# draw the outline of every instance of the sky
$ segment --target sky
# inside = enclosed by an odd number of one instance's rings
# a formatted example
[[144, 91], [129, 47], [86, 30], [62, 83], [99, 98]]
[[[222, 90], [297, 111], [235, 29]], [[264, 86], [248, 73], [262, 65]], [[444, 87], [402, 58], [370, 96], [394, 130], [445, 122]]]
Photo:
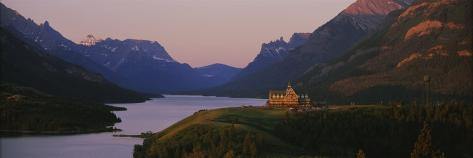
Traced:
[[6, 6], [18, 11], [24, 16], [32, 19], [39, 24], [47, 20], [49, 24], [67, 38], [77, 43], [89, 34], [105, 39], [109, 37], [115, 39], [141, 39], [157, 41], [164, 47], [173, 58], [180, 62], [187, 63], [194, 67], [198, 67], [216, 63], [221, 63], [237, 67], [245, 67], [258, 54], [261, 44], [282, 37], [288, 41], [294, 32], [311, 32], [335, 16], [341, 11], [356, 0], [1, 0]]

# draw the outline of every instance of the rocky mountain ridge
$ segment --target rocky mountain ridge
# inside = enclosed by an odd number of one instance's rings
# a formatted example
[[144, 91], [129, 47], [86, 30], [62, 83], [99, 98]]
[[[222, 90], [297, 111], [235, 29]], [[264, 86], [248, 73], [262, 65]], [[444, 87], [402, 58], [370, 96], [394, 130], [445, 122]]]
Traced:
[[107, 79], [123, 87], [143, 92], [151, 93], [187, 91], [208, 88], [215, 85], [215, 82], [209, 81], [198, 72], [187, 64], [175, 61], [158, 42], [154, 41], [130, 39], [123, 40], [119, 40], [108, 38], [104, 40], [99, 40], [92, 36], [86, 38], [81, 44], [77, 44], [67, 39], [54, 29], [50, 25], [47, 21], [42, 24], [37, 24], [33, 21], [24, 17], [16, 11], [11, 9], [0, 3], [1, 13], [1, 27], [20, 32], [26, 38], [41, 46], [46, 52], [62, 59], [68, 62], [79, 65], [90, 71], [101, 74]]
[[2, 84], [11, 84], [21, 86], [31, 87], [55, 96], [75, 98], [85, 99], [93, 101], [108, 102], [139, 102], [147, 100], [142, 94], [121, 88], [105, 79], [99, 74], [90, 72], [80, 66], [68, 63], [46, 52], [43, 48], [32, 41], [23, 37], [21, 32], [12, 32], [0, 27], [0, 42], [2, 50], [1, 60], [1, 80]]
[[235, 78], [241, 78], [250, 74], [254, 73], [267, 67], [275, 63], [282, 61], [288, 54], [291, 51], [307, 42], [311, 34], [312, 33], [294, 33], [291, 37], [287, 43], [282, 37], [280, 39], [266, 43], [262, 44], [260, 51], [254, 59], [244, 68], [242, 70]]
[[281, 88], [291, 80], [296, 80], [304, 75], [313, 65], [327, 62], [341, 56], [352, 47], [376, 31], [385, 19], [389, 12], [407, 7], [411, 0], [402, 1], [398, 0], [358, 0], [329, 21], [315, 30], [311, 35], [306, 43], [291, 51], [283, 60], [273, 64], [264, 69], [255, 72], [249, 75], [235, 79], [224, 85], [211, 89], [206, 92], [207, 95], [220, 95], [238, 97], [266, 97], [266, 92], [270, 89], [276, 89]]
[[420, 0], [401, 12], [394, 14], [381, 30], [349, 51], [346, 55], [327, 64], [319, 64], [303, 76], [302, 82], [304, 87], [310, 87], [311, 96], [317, 99], [335, 101], [349, 100], [361, 102], [365, 102], [410, 101], [415, 100], [425, 103], [425, 98], [427, 94], [438, 100], [446, 99], [454, 99], [471, 101], [473, 95], [471, 90], [473, 86], [472, 71], [472, 21], [471, 13], [472, 7], [472, 1], [462, 0]]

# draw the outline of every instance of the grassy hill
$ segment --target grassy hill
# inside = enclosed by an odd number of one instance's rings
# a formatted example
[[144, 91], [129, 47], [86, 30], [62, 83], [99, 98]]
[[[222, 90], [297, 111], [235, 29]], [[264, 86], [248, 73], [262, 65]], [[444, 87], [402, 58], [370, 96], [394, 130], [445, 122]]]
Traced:
[[354, 157], [359, 150], [363, 151], [370, 157], [408, 157], [413, 148], [420, 131], [423, 125], [431, 126], [432, 134], [431, 151], [438, 151], [450, 157], [473, 157], [472, 149], [473, 137], [473, 110], [471, 106], [453, 102], [440, 106], [422, 106], [416, 105], [386, 106], [377, 105], [357, 106], [330, 106], [328, 109], [308, 112], [290, 112], [285, 109], [273, 109], [252, 107], [228, 108], [197, 112], [164, 130], [145, 139], [143, 145], [135, 145], [134, 158], [151, 157]]
[[[189, 156], [195, 154], [202, 154], [214, 157], [220, 157], [226, 155], [230, 150], [235, 155], [241, 155], [252, 156], [244, 147], [252, 146], [247, 144], [253, 144], [259, 148], [267, 148], [268, 150], [255, 151], [253, 154], [271, 154], [273, 152], [285, 155], [288, 150], [296, 147], [286, 143], [272, 134], [272, 130], [277, 124], [281, 122], [285, 115], [287, 110], [281, 109], [270, 109], [250, 107], [244, 108], [228, 108], [197, 112], [162, 131], [145, 140], [143, 146], [136, 146], [134, 155], [137, 157], [180, 157]], [[244, 142], [247, 138], [251, 138], [251, 142]]]

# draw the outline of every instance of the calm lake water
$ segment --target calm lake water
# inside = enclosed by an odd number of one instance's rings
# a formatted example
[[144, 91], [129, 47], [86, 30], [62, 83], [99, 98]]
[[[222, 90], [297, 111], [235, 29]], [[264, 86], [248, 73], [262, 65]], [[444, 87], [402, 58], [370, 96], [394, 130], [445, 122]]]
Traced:
[[87, 134], [60, 136], [31, 136], [8, 138], [0, 138], [0, 148], [1, 158], [98, 158], [131, 158], [134, 144], [142, 144], [142, 139], [138, 138], [116, 137], [111, 136], [114, 134], [138, 134], [142, 132], [149, 131], [157, 132], [188, 116], [201, 109], [211, 109], [227, 107], [235, 107], [243, 105], [252, 105], [256, 106], [263, 105], [266, 100], [262, 99], [234, 98], [218, 97], [190, 96], [166, 95], [165, 98], [161, 98], [153, 99], [143, 103], [127, 104], [112, 104], [115, 106], [127, 107], [127, 111], [115, 112], [122, 119], [122, 123], [114, 125], [124, 131], [115, 133], [109, 132], [105, 133]]

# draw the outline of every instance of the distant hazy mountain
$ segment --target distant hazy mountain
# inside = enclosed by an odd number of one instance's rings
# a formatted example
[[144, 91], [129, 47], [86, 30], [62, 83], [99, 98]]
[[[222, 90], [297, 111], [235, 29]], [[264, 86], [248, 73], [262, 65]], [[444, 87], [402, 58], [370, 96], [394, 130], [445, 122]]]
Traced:
[[20, 14], [16, 11], [6, 7], [3, 3], [0, 3], [0, 27], [2, 27], [11, 30], [15, 30], [21, 33], [25, 38], [35, 42], [36, 43], [46, 50], [46, 52], [51, 54], [64, 60], [70, 63], [76, 64], [81, 66], [93, 72], [99, 73], [109, 80], [120, 80], [121, 78], [103, 66], [98, 64], [76, 52], [78, 46], [73, 42], [64, 37], [58, 32], [51, 27], [48, 21], [46, 21], [42, 24], [37, 24], [31, 19], [27, 19]]
[[173, 92], [194, 90], [204, 88], [206, 88], [210, 83], [196, 71], [187, 64], [182, 64], [174, 60], [158, 42], [154, 41], [129, 39], [123, 40], [119, 40], [107, 38], [108, 39], [93, 42], [93, 45], [83, 45], [76, 51], [93, 60], [93, 61], [106, 67], [118, 75], [126, 77], [126, 79], [122, 84], [123, 86], [137, 90], [147, 92]]
[[224, 64], [220, 64], [216, 63], [218, 64], [212, 64], [207, 66], [195, 68], [196, 71], [199, 72], [201, 76], [202, 76], [213, 83], [213, 85], [211, 86], [221, 85], [231, 80], [236, 74], [240, 72], [241, 69], [239, 68], [232, 67]]
[[60, 59], [45, 52], [42, 47], [38, 45], [34, 42], [22, 37], [22, 33], [18, 32], [10, 32], [0, 27], [1, 63], [1, 82], [13, 84], [21, 86], [31, 87], [50, 94], [65, 97], [71, 97], [106, 102], [137, 102], [147, 100], [140, 94], [129, 90], [123, 89], [108, 81], [98, 74], [90, 72], [80, 66], [68, 63]]
[[108, 38], [104, 40], [98, 39], [90, 35], [79, 44], [77, 44], [67, 39], [51, 27], [47, 21], [39, 25], [34, 22], [30, 19], [26, 19], [17, 12], [8, 8], [4, 5], [0, 3], [1, 13], [1, 21], [0, 26], [12, 30], [17, 30], [26, 38], [41, 46], [46, 52], [58, 57], [68, 62], [79, 65], [91, 71], [102, 74], [105, 78], [123, 87], [139, 91], [152, 93], [165, 92], [170, 92], [189, 91], [207, 88], [214, 86], [216, 82], [200, 75], [200, 73], [193, 69], [187, 64], [183, 64], [174, 60], [158, 42], [153, 41], [129, 39], [125, 40], [117, 40]]
[[283, 60], [272, 65], [266, 68], [241, 78], [238, 78], [224, 85], [207, 91], [208, 95], [227, 95], [241, 97], [265, 97], [268, 90], [274, 88], [283, 88], [289, 80], [296, 80], [302, 76], [309, 68], [315, 64], [327, 62], [335, 58], [340, 56], [350, 48], [372, 33], [376, 31], [387, 15], [392, 11], [404, 8], [411, 2], [407, 0], [403, 1], [399, 0], [357, 0], [331, 20], [314, 31], [307, 42], [289, 53]]
[[85, 39], [81, 41], [80, 40], [80, 45], [87, 46], [92, 46], [96, 44], [98, 42], [102, 41], [101, 39], [97, 39], [92, 35], [88, 34], [90, 35], [87, 35]]
[[[311, 97], [317, 100], [344, 101], [348, 100], [371, 103], [394, 101], [410, 101], [417, 100], [423, 103], [425, 95], [429, 92], [433, 99], [441, 99], [446, 98], [472, 101], [473, 76], [472, 43], [473, 38], [472, 23], [472, 11], [473, 5], [471, 0], [420, 0], [410, 7], [393, 15], [381, 30], [352, 49], [342, 57], [327, 64], [317, 65], [303, 77], [304, 87], [310, 88]], [[424, 80], [425, 75], [429, 77], [430, 81]]]
[[294, 33], [288, 43], [281, 38], [279, 40], [271, 41], [268, 43], [263, 43], [260, 51], [253, 61], [248, 64], [236, 77], [239, 78], [250, 74], [258, 71], [267, 67], [268, 66], [281, 61], [287, 56], [289, 52], [298, 47], [306, 43], [309, 38], [311, 34], [309, 33]]
[[101, 64], [115, 72], [118, 72], [123, 66], [129, 62], [127, 58], [134, 56], [143, 60], [154, 60], [158, 63], [162, 62], [167, 63], [176, 62], [169, 55], [166, 51], [158, 42], [154, 41], [140, 40], [128, 39], [123, 41], [114, 39], [107, 38], [107, 39], [98, 41], [98, 40], [91, 39], [91, 35], [90, 34], [88, 40], [81, 42], [85, 44], [78, 52], [88, 57], [97, 63]]

